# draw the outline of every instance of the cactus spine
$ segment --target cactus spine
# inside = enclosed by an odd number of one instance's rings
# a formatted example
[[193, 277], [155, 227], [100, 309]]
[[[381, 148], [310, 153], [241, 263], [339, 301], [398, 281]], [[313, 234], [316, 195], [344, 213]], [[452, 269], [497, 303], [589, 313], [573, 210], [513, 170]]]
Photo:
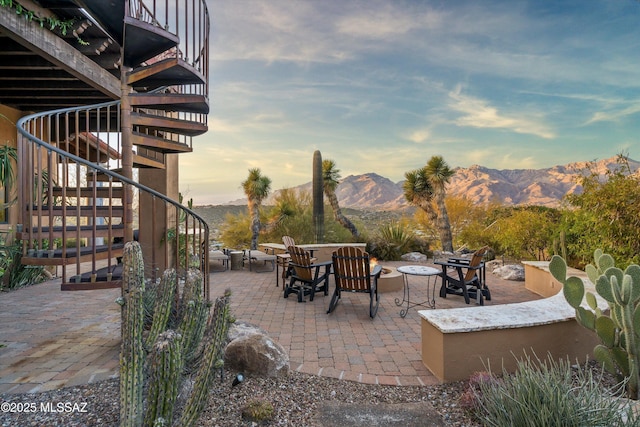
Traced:
[[154, 343], [150, 358], [150, 371], [149, 388], [147, 396], [147, 408], [145, 418], [145, 426], [153, 427], [159, 425], [172, 425], [175, 402], [178, 394], [183, 365], [182, 351], [180, 343], [181, 336], [172, 330], [167, 330], [159, 335], [157, 341]]
[[153, 319], [150, 331], [147, 337], [146, 348], [149, 349], [153, 346], [160, 333], [166, 329], [172, 311], [175, 291], [175, 286], [177, 279], [176, 272], [173, 268], [164, 272], [157, 290], [154, 308]]
[[[594, 252], [594, 265], [590, 264], [586, 266], [585, 270], [590, 281], [595, 284], [596, 291], [608, 304], [609, 316], [599, 308], [594, 294], [585, 291], [583, 281], [575, 276], [567, 277], [567, 267], [564, 259], [556, 255], [552, 258], [549, 267], [554, 278], [563, 284], [563, 292], [567, 301], [576, 311], [576, 318], [581, 325], [596, 332], [602, 343], [594, 347], [594, 356], [610, 372], [618, 376], [619, 380], [627, 379], [626, 390], [629, 397], [637, 400], [640, 396], [640, 341], [639, 337], [640, 331], [640, 266], [633, 264], [628, 266], [624, 271], [616, 267], [612, 257], [599, 249]], [[581, 306], [584, 297], [589, 308]]]
[[195, 425], [206, 403], [207, 397], [214, 375], [215, 369], [221, 369], [224, 363], [223, 358], [224, 347], [226, 343], [230, 317], [229, 308], [229, 301], [230, 293], [227, 291], [224, 296], [217, 299], [215, 303], [213, 313], [209, 320], [205, 334], [205, 339], [204, 354], [199, 367], [195, 380], [192, 393], [190, 395], [183, 411], [179, 424], [181, 426], [190, 426]]
[[324, 243], [324, 213], [323, 194], [324, 190], [323, 185], [322, 157], [320, 151], [316, 150], [313, 155], [313, 170], [312, 190], [313, 210], [313, 219], [315, 234], [315, 243]]
[[140, 246], [138, 242], [133, 241], [125, 244], [123, 252], [123, 281], [122, 288], [123, 294], [121, 331], [122, 339], [120, 357], [120, 420], [122, 427], [135, 427], [142, 425], [142, 410], [143, 370], [145, 355], [142, 336], [144, 319], [143, 296], [145, 286], [144, 279], [144, 263]]

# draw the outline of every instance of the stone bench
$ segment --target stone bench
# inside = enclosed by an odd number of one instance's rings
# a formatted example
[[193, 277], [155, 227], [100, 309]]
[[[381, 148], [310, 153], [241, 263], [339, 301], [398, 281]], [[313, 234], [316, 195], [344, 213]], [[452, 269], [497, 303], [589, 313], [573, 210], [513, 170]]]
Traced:
[[[563, 286], [550, 275], [547, 262], [525, 262], [525, 287], [545, 297], [542, 299], [510, 304], [420, 311], [422, 335], [422, 362], [442, 382], [450, 382], [468, 379], [473, 372], [487, 370], [489, 366], [494, 371], [501, 372], [503, 367], [511, 373], [516, 369], [516, 357], [535, 354], [541, 359], [545, 359], [549, 353], [555, 358], [567, 358], [571, 361], [593, 359], [592, 350], [599, 341], [595, 334], [577, 323], [574, 309], [568, 304], [560, 291]], [[595, 293], [594, 288], [581, 270], [569, 269], [567, 274], [580, 277], [585, 284], [585, 289]], [[606, 307], [606, 302], [597, 295], [599, 307]]]

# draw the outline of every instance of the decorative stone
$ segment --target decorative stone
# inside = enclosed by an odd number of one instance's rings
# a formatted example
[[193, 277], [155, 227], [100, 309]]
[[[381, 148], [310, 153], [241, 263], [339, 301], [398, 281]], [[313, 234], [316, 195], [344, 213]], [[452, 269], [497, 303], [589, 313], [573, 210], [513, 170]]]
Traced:
[[427, 256], [419, 252], [412, 252], [401, 255], [401, 259], [404, 261], [410, 262], [425, 263], [427, 262]]
[[289, 358], [283, 347], [264, 334], [252, 334], [238, 337], [229, 343], [225, 350], [225, 363], [230, 369], [248, 373], [252, 373], [263, 376], [272, 377], [286, 376], [289, 371]]
[[236, 321], [230, 325], [228, 333], [228, 338], [229, 342], [241, 337], [258, 334], [264, 335], [268, 335], [267, 331], [255, 325], [245, 321]]
[[505, 280], [520, 281], [525, 281], [524, 267], [521, 265], [517, 265], [513, 264], [511, 265], [505, 265], [501, 267], [495, 269], [491, 272], [496, 275], [500, 277]]

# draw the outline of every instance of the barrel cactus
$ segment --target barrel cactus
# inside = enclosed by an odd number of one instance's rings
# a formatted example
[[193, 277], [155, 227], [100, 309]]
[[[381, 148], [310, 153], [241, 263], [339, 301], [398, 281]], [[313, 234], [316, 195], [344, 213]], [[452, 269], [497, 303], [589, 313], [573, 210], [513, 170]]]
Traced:
[[[615, 266], [615, 260], [610, 256], [599, 249], [594, 252], [594, 263], [586, 266], [585, 271], [590, 281], [595, 284], [596, 291], [608, 304], [607, 308], [599, 308], [594, 293], [586, 292], [582, 280], [574, 276], [567, 277], [567, 266], [564, 259], [556, 255], [552, 258], [549, 267], [554, 278], [563, 284], [563, 293], [568, 303], [575, 309], [577, 321], [583, 326], [595, 332], [601, 341], [594, 349], [594, 357], [610, 372], [617, 376], [619, 380], [626, 380], [626, 391], [629, 398], [639, 399], [640, 369], [640, 266], [633, 264], [623, 270]], [[582, 306], [583, 297], [586, 301], [587, 307]]]

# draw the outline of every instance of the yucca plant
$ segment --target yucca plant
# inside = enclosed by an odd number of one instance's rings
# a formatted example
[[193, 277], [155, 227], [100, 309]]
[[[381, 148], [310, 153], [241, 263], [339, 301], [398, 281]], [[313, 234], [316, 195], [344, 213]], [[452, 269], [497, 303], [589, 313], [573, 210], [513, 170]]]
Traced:
[[414, 233], [399, 223], [392, 223], [380, 227], [378, 238], [373, 242], [371, 251], [373, 255], [380, 259], [392, 261], [393, 260], [399, 260], [402, 255], [410, 249], [414, 239]]

